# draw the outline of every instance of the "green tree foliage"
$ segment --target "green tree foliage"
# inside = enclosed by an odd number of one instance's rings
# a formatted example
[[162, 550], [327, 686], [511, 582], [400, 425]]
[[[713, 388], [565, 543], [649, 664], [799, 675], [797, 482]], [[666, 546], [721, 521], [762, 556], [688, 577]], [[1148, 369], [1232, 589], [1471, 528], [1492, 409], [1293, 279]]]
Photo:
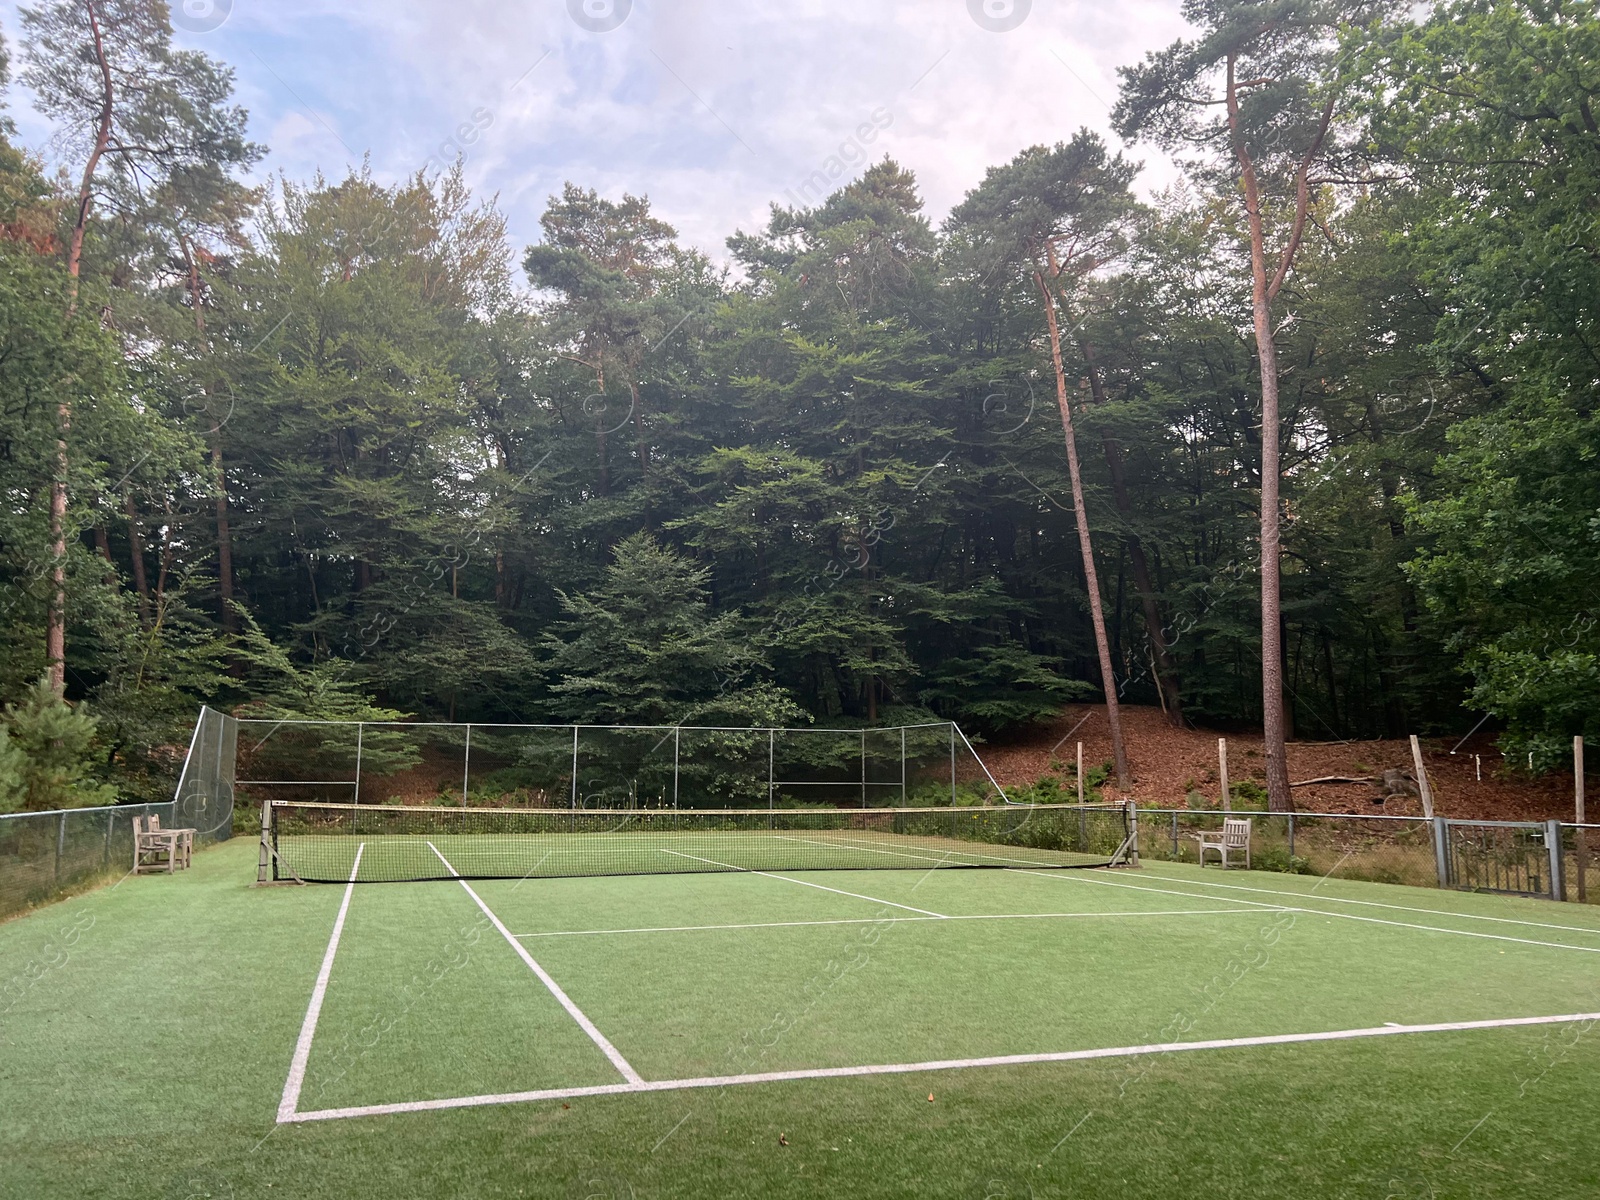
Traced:
[[1600, 702], [1600, 636], [1594, 611], [1600, 514], [1597, 407], [1600, 397], [1600, 307], [1600, 19], [1590, 4], [1481, 2], [1446, 5], [1420, 26], [1396, 23], [1372, 43], [1354, 47], [1381, 85], [1366, 108], [1371, 150], [1405, 172], [1417, 195], [1402, 244], [1438, 300], [1430, 350], [1445, 369], [1473, 376], [1493, 401], [1450, 430], [1448, 451], [1438, 461], [1439, 487], [1410, 498], [1411, 521], [1423, 544], [1409, 573], [1473, 677], [1472, 705], [1505, 721], [1510, 751], [1549, 768], [1566, 762], [1572, 734], [1595, 735]]
[[764, 665], [736, 614], [715, 615], [710, 611], [706, 589], [710, 573], [640, 533], [620, 541], [599, 585], [587, 594], [560, 597], [567, 617], [547, 635], [549, 655], [544, 666], [551, 678], [552, 705], [567, 719], [616, 724], [783, 725], [802, 717], [802, 710], [778, 687], [762, 677]]
[[6, 751], [0, 751], [0, 772], [9, 770], [21, 779], [10, 791], [0, 787], [0, 802], [11, 801], [2, 811], [43, 811], [110, 804], [116, 799], [117, 788], [96, 782], [91, 775], [94, 742], [98, 720], [83, 704], [73, 705], [62, 700], [47, 676], [23, 691], [20, 701], [6, 705], [0, 718], [8, 735], [9, 765]]
[[[1068, 698], [1163, 705], [1174, 722], [1262, 723], [1278, 676], [1286, 736], [1339, 737], [1464, 729], [1484, 710], [1544, 764], [1596, 711], [1595, 421], [1599, 42], [1593, 11], [1570, 0], [1461, 0], [1417, 21], [1376, 0], [1198, 0], [1185, 9], [1197, 32], [1128, 71], [1116, 122], [1190, 157], [1182, 182], [1138, 206], [1134, 165], [1090, 134], [1026, 151], [980, 178], [944, 224], [929, 222], [914, 174], [886, 158], [838, 189], [729, 237], [730, 269], [687, 247], [648, 198], [568, 184], [548, 201], [537, 246], [509, 248], [502, 214], [470, 194], [459, 170], [383, 183], [366, 169], [252, 190], [239, 177], [256, 156], [225, 65], [172, 48], [163, 4], [39, 3], [27, 15], [25, 75], [61, 133], [66, 185], [0, 126], [0, 693], [24, 706], [46, 664], [44, 629], [64, 592], [69, 694], [95, 705], [80, 791], [113, 776], [125, 798], [161, 797], [199, 702], [262, 716], [367, 721], [364, 762], [380, 774], [417, 761], [406, 719], [866, 724], [947, 716], [995, 738], [1054, 715]], [[1262, 533], [1280, 537], [1278, 601], [1262, 606]], [[1063, 451], [1063, 406], [1080, 453], [1075, 481]], [[1059, 374], [1039, 275], [1056, 310]], [[110, 20], [110, 40], [96, 52], [89, 18]], [[101, 57], [114, 74], [108, 119]]]

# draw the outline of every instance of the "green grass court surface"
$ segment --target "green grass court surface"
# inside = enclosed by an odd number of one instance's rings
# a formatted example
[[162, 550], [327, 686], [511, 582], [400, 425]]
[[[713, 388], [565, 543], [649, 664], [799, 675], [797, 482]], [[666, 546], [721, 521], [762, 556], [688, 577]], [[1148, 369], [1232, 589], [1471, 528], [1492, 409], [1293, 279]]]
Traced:
[[865, 829], [789, 829], [778, 832], [735, 830], [591, 833], [384, 835], [302, 835], [285, 847], [285, 864], [306, 877], [326, 881], [355, 879], [359, 882], [379, 882], [456, 874], [472, 879], [509, 876], [529, 879], [612, 874], [692, 873], [722, 870], [779, 871], [801, 862], [812, 868], [870, 869], [880, 864], [899, 867], [1049, 867], [1093, 865], [1109, 861], [1109, 855], [986, 843], [929, 835], [911, 835]]
[[256, 846], [245, 838], [197, 855], [191, 872], [126, 879], [0, 925], [0, 1195], [22, 1197], [666, 1197], [735, 1196], [1453, 1197], [1594, 1196], [1600, 1189], [1593, 1116], [1600, 1068], [1600, 913], [1576, 905], [1170, 864], [1133, 870], [819, 871], [253, 888]]

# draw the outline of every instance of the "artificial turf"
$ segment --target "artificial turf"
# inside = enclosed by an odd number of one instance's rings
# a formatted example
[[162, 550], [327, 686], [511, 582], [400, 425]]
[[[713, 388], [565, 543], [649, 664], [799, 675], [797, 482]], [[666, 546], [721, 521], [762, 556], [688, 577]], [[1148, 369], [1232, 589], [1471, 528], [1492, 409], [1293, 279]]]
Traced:
[[[278, 1124], [274, 1116], [344, 887], [251, 889], [255, 848], [241, 841], [199, 854], [188, 874], [132, 878], [0, 926], [0, 1196], [564, 1196], [1591, 1196], [1600, 1191], [1591, 1127], [1600, 1028], [1569, 1024], [868, 1077], [799, 1080]], [[646, 1080], [1414, 1023], [1600, 1011], [1600, 912], [1544, 902], [1161, 864], [1135, 872], [813, 872], [786, 880], [748, 874], [481, 882], [471, 886]], [[306, 1110], [618, 1081], [615, 1070], [455, 882], [355, 887], [298, 1105]]]

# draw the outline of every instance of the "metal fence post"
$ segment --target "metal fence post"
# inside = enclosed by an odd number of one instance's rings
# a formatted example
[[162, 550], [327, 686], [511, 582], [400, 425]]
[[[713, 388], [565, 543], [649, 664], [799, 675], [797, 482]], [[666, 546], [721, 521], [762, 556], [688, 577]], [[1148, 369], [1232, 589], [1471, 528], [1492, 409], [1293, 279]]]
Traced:
[[768, 787], [769, 795], [769, 810], [775, 807], [775, 729], [769, 728], [769, 783]]
[[55, 875], [58, 883], [61, 875], [61, 863], [64, 851], [66, 836], [67, 813], [64, 809], [59, 816], [58, 834], [55, 857]]
[[360, 801], [360, 791], [363, 751], [364, 731], [364, 723], [358, 721], [358, 732], [357, 755], [355, 767], [355, 774], [353, 803], [359, 805]]
[[864, 728], [860, 734], [861, 755], [860, 778], [861, 808], [867, 808], [867, 765], [866, 732]]
[[577, 724], [573, 724], [573, 733], [572, 763], [571, 780], [571, 795], [570, 808], [575, 811], [577, 805], [578, 785], [579, 728]]
[[900, 751], [901, 779], [901, 803], [903, 808], [907, 803], [907, 768], [906, 764], [907, 758], [906, 728], [903, 724], [900, 729], [900, 735], [901, 747]]
[[1562, 842], [1561, 822], [1549, 819], [1546, 823], [1546, 832], [1545, 839], [1549, 854], [1550, 868], [1550, 893], [1553, 900], [1566, 901], [1564, 874], [1565, 863]]
[[1292, 861], [1295, 851], [1295, 817], [1293, 813], [1287, 815], [1288, 845], [1288, 855]]
[[469, 722], [466, 726], [463, 778], [462, 801], [463, 806], [467, 805], [469, 784], [470, 764], [471, 726]]
[[1178, 813], [1174, 809], [1171, 814], [1171, 835], [1172, 857], [1175, 861], [1179, 855], [1179, 836]]
[[1437, 879], [1439, 888], [1448, 888], [1451, 884], [1448, 851], [1448, 832], [1446, 819], [1442, 817], [1435, 817], [1432, 822], [1434, 839]]
[[957, 786], [955, 740], [955, 724], [951, 721], [950, 726], [950, 794], [952, 807], [956, 806], [956, 792]]
[[680, 753], [681, 725], [674, 726], [674, 764], [673, 791], [674, 809], [679, 808]]

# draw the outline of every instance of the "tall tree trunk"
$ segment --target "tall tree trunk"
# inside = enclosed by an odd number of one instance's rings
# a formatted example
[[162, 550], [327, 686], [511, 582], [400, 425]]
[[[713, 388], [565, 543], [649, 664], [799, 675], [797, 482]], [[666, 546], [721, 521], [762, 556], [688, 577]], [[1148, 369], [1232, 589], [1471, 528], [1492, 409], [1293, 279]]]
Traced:
[[108, 585], [115, 586], [118, 581], [118, 577], [111, 552], [108, 533], [105, 525], [101, 522], [97, 522], [93, 528], [93, 536], [96, 548], [107, 568], [102, 580]]
[[[1184, 726], [1177, 666], [1165, 637], [1155, 589], [1142, 541], [1129, 527], [1124, 537], [1150, 641], [1166, 718], [1175, 728]], [[1119, 442], [1102, 429], [1101, 442], [1113, 489], [1115, 503], [1120, 516], [1131, 522], [1133, 511], [1123, 468], [1123, 453]], [[1104, 404], [1106, 399], [1092, 345], [1083, 343], [1091, 392], [1097, 407]]]
[[1118, 784], [1121, 790], [1128, 791], [1132, 783], [1124, 744], [1116, 687], [1084, 497], [1084, 493], [1066, 384], [1054, 293], [1042, 270], [1036, 267], [1033, 278], [1043, 296], [1073, 496], [1077, 528], [1100, 666]]
[[131, 575], [138, 598], [139, 611], [142, 623], [148, 626], [151, 617], [149, 587], [144, 553], [144, 545], [139, 514], [132, 494], [124, 494], [124, 509], [127, 519], [130, 549]]
[[1304, 230], [1310, 208], [1309, 167], [1319, 154], [1333, 115], [1336, 93], [1330, 92], [1322, 110], [1320, 127], [1296, 172], [1296, 204], [1292, 228], [1272, 276], [1268, 277], [1260, 186], [1252, 157], [1241, 132], [1235, 58], [1231, 53], [1226, 60], [1226, 114], [1244, 193], [1251, 251], [1252, 315], [1261, 379], [1261, 493], [1260, 516], [1263, 728], [1269, 811], [1286, 812], [1294, 810], [1286, 759], [1286, 730], [1281, 613], [1280, 421], [1279, 374], [1270, 308], [1294, 261]]
[[1252, 250], [1252, 310], [1262, 389], [1260, 540], [1263, 729], [1269, 810], [1289, 812], [1294, 808], [1286, 761], [1286, 733], [1283, 694], [1283, 650], [1281, 632], [1281, 528], [1280, 524], [1279, 379], [1270, 305], [1267, 295], [1259, 201], [1253, 181], [1248, 185]]
[[[223, 629], [230, 634], [237, 631], [237, 618], [233, 607], [235, 590], [231, 548], [231, 525], [227, 492], [227, 480], [221, 441], [222, 422], [213, 417], [208, 437], [215, 495], [214, 503], [217, 550], [220, 618]], [[187, 237], [180, 232], [177, 236], [187, 272], [191, 307], [193, 312], [200, 354], [208, 356], [209, 352], [201, 293], [202, 282], [194, 253]], [[214, 390], [208, 397], [207, 412], [214, 397]]]
[[227, 482], [220, 440], [220, 426], [214, 426], [211, 432], [210, 454], [216, 492], [215, 512], [218, 564], [219, 598], [222, 628], [229, 633], [237, 631], [237, 616], [234, 610], [234, 576], [231, 552], [231, 536], [230, 517], [227, 496]]
[[649, 444], [647, 439], [638, 384], [630, 372], [629, 381], [632, 417], [641, 472], [643, 525], [647, 531], [653, 528], [653, 522], [648, 488], [651, 464]]
[[[47, 669], [51, 683], [58, 694], [65, 692], [66, 542], [69, 460], [68, 440], [71, 424], [71, 406], [64, 393], [57, 407], [56, 475], [52, 483], [49, 504], [49, 532], [51, 548], [50, 594], [47, 609], [46, 648]], [[94, 175], [109, 142], [113, 109], [113, 87], [95, 0], [85, 0], [93, 39], [93, 47], [102, 80], [102, 102], [94, 144], [81, 177], [75, 219], [68, 250], [69, 297], [68, 320], [75, 316], [86, 226], [92, 205]]]

